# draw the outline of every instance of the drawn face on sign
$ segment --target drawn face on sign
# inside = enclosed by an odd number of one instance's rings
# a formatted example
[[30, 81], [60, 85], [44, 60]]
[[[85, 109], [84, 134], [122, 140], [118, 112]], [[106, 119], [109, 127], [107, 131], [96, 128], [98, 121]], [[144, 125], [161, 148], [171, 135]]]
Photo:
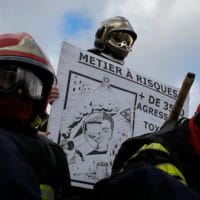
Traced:
[[84, 136], [88, 143], [93, 148], [98, 151], [107, 151], [108, 147], [108, 143], [109, 141], [112, 137], [113, 128], [114, 124], [113, 120], [111, 116], [104, 112], [102, 113], [93, 113], [88, 117], [88, 121], [85, 122], [84, 129]]

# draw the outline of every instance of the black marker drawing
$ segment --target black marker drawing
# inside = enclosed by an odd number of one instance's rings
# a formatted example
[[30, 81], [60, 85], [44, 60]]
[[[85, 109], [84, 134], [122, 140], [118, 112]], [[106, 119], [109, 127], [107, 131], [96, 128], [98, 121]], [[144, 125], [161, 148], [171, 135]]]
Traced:
[[[75, 186], [93, 189], [93, 184], [100, 180], [110, 175], [113, 162], [115, 156], [122, 143], [128, 138], [133, 137], [149, 132], [153, 132], [159, 129], [168, 116], [178, 94], [178, 89], [172, 86], [125, 67], [112, 62], [99, 56], [86, 51], [64, 42], [62, 48], [57, 75], [60, 92], [60, 97], [52, 106], [49, 120], [48, 129], [50, 133], [48, 137], [59, 144], [66, 153], [69, 165], [71, 184]], [[189, 100], [187, 99], [185, 103], [183, 113], [187, 117], [189, 109]]]
[[[72, 173], [72, 179], [75, 181], [81, 181], [94, 184], [97, 181], [109, 175], [114, 156], [123, 141], [132, 135], [133, 125], [133, 113], [136, 97], [135, 93], [128, 93], [119, 88], [113, 86], [110, 82], [109, 77], [104, 76], [101, 81], [78, 74], [74, 72], [71, 72], [70, 77], [70, 84], [66, 98], [66, 109], [63, 110], [63, 115], [60, 128], [60, 140], [59, 142], [68, 156], [68, 160], [70, 164]], [[121, 97], [119, 96], [124, 96], [125, 102], [120, 103]], [[71, 149], [67, 148], [69, 145], [71, 141]]]

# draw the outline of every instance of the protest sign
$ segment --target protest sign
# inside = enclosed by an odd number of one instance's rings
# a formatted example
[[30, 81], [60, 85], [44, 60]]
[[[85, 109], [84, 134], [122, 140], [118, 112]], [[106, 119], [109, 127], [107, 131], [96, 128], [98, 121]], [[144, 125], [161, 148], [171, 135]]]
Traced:
[[[91, 189], [97, 181], [110, 175], [113, 160], [123, 141], [131, 137], [134, 137], [149, 132], [157, 132], [168, 116], [178, 95], [178, 88], [132, 70], [133, 66], [128, 67], [117, 64], [104, 58], [86, 51], [64, 42], [62, 47], [57, 74], [60, 97], [52, 106], [49, 120], [48, 129], [50, 133], [49, 138], [61, 145], [67, 156], [69, 166], [72, 185]], [[189, 102], [187, 98], [180, 116], [188, 116], [188, 110]]]

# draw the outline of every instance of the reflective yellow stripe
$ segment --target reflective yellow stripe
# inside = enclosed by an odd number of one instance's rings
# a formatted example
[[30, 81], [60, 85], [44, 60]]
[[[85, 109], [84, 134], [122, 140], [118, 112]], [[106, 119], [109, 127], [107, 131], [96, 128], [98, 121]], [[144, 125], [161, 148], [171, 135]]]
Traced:
[[40, 126], [41, 122], [42, 124], [42, 118], [41, 120], [40, 116], [37, 116], [33, 122], [31, 123], [31, 127], [36, 128], [39, 126]]
[[41, 192], [41, 196], [42, 200], [54, 200], [54, 191], [52, 187], [48, 185], [44, 184], [41, 184], [40, 187]]
[[49, 119], [46, 119], [42, 121], [40, 125], [40, 127], [44, 126], [45, 124], [48, 120]]
[[[148, 144], [145, 144], [134, 154], [130, 157], [124, 165], [125, 166], [129, 161], [135, 157], [141, 152], [145, 150], [158, 150], [166, 153], [170, 155], [169, 151], [162, 145], [159, 143], [152, 143]], [[123, 171], [123, 167], [120, 171], [121, 172]]]
[[157, 150], [162, 151], [168, 154], [170, 154], [168, 150], [162, 145], [159, 143], [149, 143], [151, 144], [146, 144], [141, 147], [139, 151], [148, 150], [146, 149]]
[[179, 179], [177, 179], [183, 183], [183, 184], [187, 185], [187, 183], [184, 176], [180, 170], [174, 165], [170, 163], [163, 163], [156, 165], [157, 168], [165, 172], [166, 173], [170, 174], [168, 175], [179, 177]]
[[[172, 176], [175, 176], [181, 182], [186, 185], [187, 185], [186, 179], [185, 178], [181, 171], [174, 165], [170, 163], [162, 163], [155, 166], [155, 167], [159, 169]], [[144, 144], [136, 153], [132, 155], [124, 165], [122, 169], [121, 169], [119, 173], [123, 171], [123, 169], [129, 161], [135, 157], [140, 153], [143, 151], [148, 150], [157, 150], [165, 153], [169, 155], [171, 154], [169, 152], [162, 144], [158, 143], [152, 143], [148, 144]]]
[[136, 156], [141, 152], [145, 150], [158, 150], [164, 152], [168, 154], [170, 154], [168, 150], [162, 145], [159, 143], [151, 143], [149, 144], [145, 144], [133, 155], [130, 159], [134, 158]]

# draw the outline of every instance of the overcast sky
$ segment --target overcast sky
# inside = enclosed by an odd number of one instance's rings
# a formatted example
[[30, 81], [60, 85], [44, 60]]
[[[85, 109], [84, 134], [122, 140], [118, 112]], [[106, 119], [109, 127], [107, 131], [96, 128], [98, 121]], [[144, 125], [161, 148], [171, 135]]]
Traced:
[[96, 30], [99, 26], [101, 21], [107, 18], [119, 15], [128, 18], [138, 36], [133, 48], [126, 61], [126, 66], [144, 74], [172, 85], [176, 87], [180, 87], [185, 76], [189, 72], [196, 73], [196, 78], [190, 93], [190, 115], [194, 112], [197, 106], [200, 102], [200, 6], [200, 0], [103, 0], [99, 1], [91, 0], [59, 0], [55, 1], [51, 0], [0, 0], [0, 33], [17, 32], [27, 32], [33, 36], [47, 54], [56, 70], [62, 42], [65, 41], [83, 49], [87, 49], [93, 46], [94, 37]]

